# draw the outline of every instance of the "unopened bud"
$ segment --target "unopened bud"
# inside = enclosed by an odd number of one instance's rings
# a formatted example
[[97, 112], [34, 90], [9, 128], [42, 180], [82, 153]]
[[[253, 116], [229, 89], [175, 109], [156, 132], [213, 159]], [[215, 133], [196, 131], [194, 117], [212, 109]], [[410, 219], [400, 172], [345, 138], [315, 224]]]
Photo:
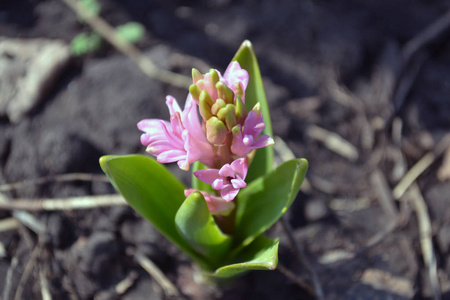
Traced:
[[211, 112], [213, 115], [217, 115], [218, 111], [222, 108], [226, 106], [227, 103], [222, 99], [217, 99], [215, 103], [211, 106]]
[[224, 123], [216, 117], [211, 117], [206, 123], [206, 127], [207, 139], [211, 144], [218, 145], [224, 144], [226, 141], [228, 131]]
[[214, 104], [213, 100], [206, 90], [202, 90], [200, 93], [199, 97], [199, 101], [202, 101], [207, 103], [210, 107]]
[[[244, 99], [244, 93], [244, 92], [240, 83], [238, 81], [232, 88], [235, 94], [240, 96], [241, 98], [241, 100]], [[243, 102], [245, 101], [243, 100]]]
[[192, 84], [191, 86], [190, 84], [189, 91], [193, 98], [198, 104], [199, 100], [199, 99], [201, 91], [199, 87], [195, 84]]
[[244, 123], [248, 113], [244, 103], [239, 95], [236, 95], [235, 103], [236, 111], [236, 119], [237, 123], [241, 124]]
[[218, 98], [219, 98], [223, 99], [226, 103], [231, 104], [233, 104], [234, 100], [234, 93], [224, 82], [218, 81], [215, 86], [218, 92]]
[[215, 69], [210, 69], [210, 72], [209, 73], [211, 77], [211, 82], [214, 87], [220, 80], [220, 79], [219, 75]]
[[239, 125], [235, 125], [231, 130], [232, 135], [235, 136], [239, 135], [241, 132], [241, 126]]
[[225, 107], [220, 109], [217, 114], [217, 117], [224, 122], [227, 128], [231, 130], [236, 124], [236, 108], [235, 106], [231, 104], [227, 104]]
[[199, 111], [203, 119], [203, 120], [207, 121], [208, 119], [212, 117], [210, 101], [211, 99], [206, 91], [202, 91], [201, 95], [199, 99]]
[[261, 106], [259, 102], [257, 102], [252, 109], [252, 111], [253, 111], [259, 116], [261, 113]]
[[203, 79], [203, 76], [197, 69], [193, 68], [192, 71], [192, 76], [193, 82], [194, 84], [198, 82], [198, 81]]

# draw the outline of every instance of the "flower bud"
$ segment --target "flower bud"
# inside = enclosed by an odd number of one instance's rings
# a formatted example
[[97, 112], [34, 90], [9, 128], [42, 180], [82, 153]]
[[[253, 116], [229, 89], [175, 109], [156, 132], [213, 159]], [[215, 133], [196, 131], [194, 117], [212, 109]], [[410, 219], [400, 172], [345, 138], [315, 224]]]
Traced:
[[211, 112], [211, 106], [212, 100], [208, 93], [206, 91], [202, 91], [200, 94], [199, 101], [199, 110], [200, 114], [205, 121], [206, 121], [213, 116]]
[[252, 111], [254, 111], [258, 117], [259, 116], [261, 115], [261, 106], [259, 102], [258, 101], [252, 109]]
[[227, 103], [222, 99], [217, 99], [215, 103], [211, 106], [211, 112], [213, 115], [217, 115], [218, 111], [222, 108], [226, 106]]
[[242, 88], [242, 85], [238, 82], [233, 85], [232, 89], [236, 95], [237, 97], [238, 95], [245, 104], [244, 92]]
[[210, 107], [213, 106], [214, 102], [210, 95], [209, 94], [206, 90], [202, 90], [200, 93], [199, 97], [199, 101], [202, 101], [207, 103]]
[[205, 74], [205, 76], [208, 76], [209, 75], [211, 79], [210, 80], [211, 83], [214, 87], [220, 80], [220, 79], [219, 75], [215, 69], [210, 69], [209, 73]]
[[193, 67], [192, 72], [193, 83], [196, 84], [198, 81], [203, 79], [203, 75], [196, 69], [194, 68]]
[[239, 95], [237, 93], [235, 101], [236, 113], [236, 122], [240, 124], [243, 124], [248, 113], [244, 103]]
[[222, 108], [218, 111], [217, 116], [219, 119], [225, 123], [226, 127], [230, 130], [236, 125], [236, 109], [235, 105], [229, 104], [228, 104], [223, 108]]
[[201, 94], [201, 89], [195, 84], [191, 84], [189, 88], [189, 91], [194, 100], [198, 103], [199, 102], [200, 92]]
[[207, 122], [206, 123], [206, 129], [207, 139], [211, 144], [218, 145], [224, 144], [226, 141], [228, 130], [223, 122], [216, 117], [212, 116], [214, 117], [209, 118]]
[[224, 82], [220, 81], [218, 82], [217, 82], [215, 86], [218, 92], [218, 98], [223, 99], [226, 103], [231, 104], [235, 103], [234, 102], [234, 93]]

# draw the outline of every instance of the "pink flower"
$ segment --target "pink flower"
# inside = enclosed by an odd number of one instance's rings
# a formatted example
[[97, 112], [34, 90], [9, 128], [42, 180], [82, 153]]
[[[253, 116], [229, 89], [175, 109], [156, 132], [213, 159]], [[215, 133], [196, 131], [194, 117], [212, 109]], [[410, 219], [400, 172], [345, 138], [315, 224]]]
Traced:
[[228, 202], [233, 200], [236, 196], [241, 188], [247, 186], [244, 180], [247, 174], [248, 168], [248, 162], [246, 157], [245, 157], [234, 160], [231, 164], [224, 164], [220, 169], [207, 169], [195, 171], [194, 174], [198, 179], [212, 185], [212, 188], [216, 190], [220, 190], [221, 196], [224, 200]]
[[[203, 191], [198, 191], [199, 192], [203, 195], [208, 206], [208, 208], [211, 214], [216, 215], [218, 214], [223, 215], [227, 215], [233, 210], [235, 206], [233, 202], [228, 202], [223, 199], [223, 198], [216, 196], [211, 195]], [[198, 190], [192, 189], [187, 189], [184, 191], [185, 197], [187, 197], [192, 193], [197, 191]]]
[[250, 111], [245, 120], [243, 128], [240, 124], [235, 126], [232, 131], [233, 135], [233, 142], [231, 146], [231, 150], [233, 154], [241, 157], [246, 155], [250, 152], [255, 149], [266, 147], [274, 144], [274, 140], [270, 136], [264, 135], [260, 135], [264, 129], [265, 125], [262, 115], [259, 110], [259, 102], [252, 111]]
[[[219, 70], [214, 69], [202, 76], [203, 75], [198, 74], [193, 79], [194, 84], [198, 87], [200, 91], [205, 90], [209, 95], [214, 103], [215, 103], [218, 98], [218, 92], [216, 86], [217, 82], [220, 81], [224, 83], [236, 94], [241, 94], [242, 101], [245, 102], [245, 98], [244, 97], [246, 88], [247, 88], [249, 80], [249, 76], [246, 70], [241, 68], [238, 62], [235, 61], [230, 63], [223, 77]], [[196, 101], [198, 102], [198, 98]]]
[[244, 69], [242, 69], [239, 63], [235, 61], [234, 61], [229, 64], [223, 78], [228, 87], [232, 89], [235, 94], [238, 94], [238, 90], [237, 90], [236, 86], [238, 83], [241, 87], [241, 88], [244, 93], [244, 95], [242, 95], [242, 100], [245, 104], [245, 99], [244, 97], [246, 88], [247, 88], [249, 80], [249, 76], [247, 71]]
[[189, 170], [190, 164], [196, 161], [200, 161], [206, 165], [212, 165], [215, 154], [204, 133], [201, 127], [197, 113], [197, 105], [190, 95], [187, 99], [183, 112], [177, 102], [172, 96], [166, 96], [166, 103], [170, 112], [170, 123], [166, 121], [157, 119], [147, 119], [140, 121], [136, 126], [145, 133], [141, 135], [141, 143], [148, 148], [145, 150], [156, 157], [158, 162], [163, 163], [178, 162], [179, 167], [184, 170]]

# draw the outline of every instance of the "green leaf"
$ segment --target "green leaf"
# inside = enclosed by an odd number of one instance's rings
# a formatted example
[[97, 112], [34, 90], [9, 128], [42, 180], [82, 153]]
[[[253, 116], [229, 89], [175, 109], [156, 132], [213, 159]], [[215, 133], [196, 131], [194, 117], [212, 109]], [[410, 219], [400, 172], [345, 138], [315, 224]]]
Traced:
[[[251, 110], [256, 103], [260, 103], [264, 121], [266, 126], [262, 134], [272, 136], [272, 129], [269, 108], [267, 102], [259, 67], [253, 47], [250, 41], [246, 40], [242, 44], [232, 60], [239, 62], [240, 66], [249, 72], [249, 83], [245, 93], [245, 104], [248, 110]], [[265, 147], [256, 151], [256, 154], [251, 165], [250, 166], [246, 181], [250, 182], [257, 178], [270, 172], [273, 168], [273, 147]]]
[[130, 22], [125, 24], [121, 25], [116, 28], [116, 33], [122, 38], [126, 41], [130, 43], [136, 43], [140, 41], [144, 36], [145, 34], [145, 30], [144, 26], [139, 23], [134, 22]]
[[97, 0], [80, 0], [79, 3], [86, 11], [86, 13], [90, 16], [97, 16], [100, 12], [101, 7]]
[[76, 36], [75, 37], [71, 42], [71, 52], [76, 56], [81, 56], [90, 53], [94, 52], [100, 49], [102, 42], [102, 38], [97, 33], [91, 32], [93, 33], [81, 33]]
[[100, 165], [110, 180], [117, 191], [121, 193], [130, 206], [150, 222], [162, 233], [175, 244], [203, 266], [208, 265], [203, 257], [196, 252], [184, 239], [179, 233], [175, 225], [175, 216], [185, 199], [184, 192], [185, 186], [176, 178], [163, 166], [154, 160], [146, 156], [140, 155], [127, 155], [125, 156], [104, 156], [100, 158]]
[[218, 227], [209, 211], [205, 200], [201, 193], [197, 192], [193, 192], [183, 203], [177, 213], [175, 219], [175, 223], [179, 232], [190, 244], [197, 252], [208, 258], [213, 266], [217, 267], [221, 264], [224, 258], [228, 254], [232, 241], [231, 237], [223, 233]]
[[278, 251], [279, 239], [273, 240], [261, 235], [245, 248], [243, 250], [236, 258], [232, 264], [221, 267], [214, 272], [213, 276], [224, 278], [232, 277], [250, 270], [273, 270], [277, 267], [278, 259]]
[[242, 246], [247, 245], [276, 222], [288, 209], [294, 200], [299, 190], [308, 168], [308, 163], [306, 159], [294, 159], [284, 163], [272, 172], [265, 176], [259, 178], [240, 191], [237, 201], [236, 224], [236, 237], [238, 242], [242, 242]]

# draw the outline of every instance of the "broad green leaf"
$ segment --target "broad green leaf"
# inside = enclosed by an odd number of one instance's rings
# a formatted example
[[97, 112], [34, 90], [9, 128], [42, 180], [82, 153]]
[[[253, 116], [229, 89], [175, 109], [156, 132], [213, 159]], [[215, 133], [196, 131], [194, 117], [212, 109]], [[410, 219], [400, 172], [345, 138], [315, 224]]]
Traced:
[[249, 245], [243, 249], [241, 253], [236, 258], [232, 264], [223, 266], [216, 270], [213, 276], [225, 278], [231, 277], [252, 270], [273, 270], [277, 267], [278, 259], [278, 249], [279, 239], [273, 240], [261, 235]]
[[[245, 103], [248, 110], [251, 110], [256, 103], [260, 103], [263, 116], [266, 127], [262, 134], [272, 136], [272, 129], [269, 110], [264, 89], [259, 67], [253, 47], [250, 41], [246, 40], [242, 44], [232, 60], [239, 62], [240, 66], [249, 72], [249, 83], [245, 93]], [[246, 181], [250, 182], [257, 178], [270, 172], [273, 168], [273, 147], [266, 147], [257, 150], [253, 161], [249, 169]]]
[[306, 173], [308, 167], [308, 163], [306, 159], [294, 159], [284, 163], [272, 172], [265, 176], [259, 178], [240, 191], [237, 201], [236, 224], [236, 237], [238, 242], [242, 242], [242, 246], [248, 245], [251, 242], [259, 235], [265, 231], [275, 223], [290, 206], [294, 200], [299, 190]]
[[175, 225], [175, 215], [185, 199], [184, 192], [185, 186], [177, 179], [163, 166], [154, 160], [146, 156], [140, 155], [127, 155], [125, 156], [104, 156], [100, 158], [100, 165], [110, 180], [117, 191], [121, 193], [130, 206], [150, 222], [171, 241], [202, 265], [206, 264], [202, 256], [197, 253], [184, 239], [179, 233]]
[[181, 206], [176, 215], [175, 220], [176, 225], [179, 232], [197, 252], [205, 256], [210, 261], [211, 265], [219, 266], [230, 249], [232, 241], [231, 237], [223, 233], [218, 227], [209, 211], [205, 200], [201, 193], [197, 192], [194, 192], [187, 198]]

